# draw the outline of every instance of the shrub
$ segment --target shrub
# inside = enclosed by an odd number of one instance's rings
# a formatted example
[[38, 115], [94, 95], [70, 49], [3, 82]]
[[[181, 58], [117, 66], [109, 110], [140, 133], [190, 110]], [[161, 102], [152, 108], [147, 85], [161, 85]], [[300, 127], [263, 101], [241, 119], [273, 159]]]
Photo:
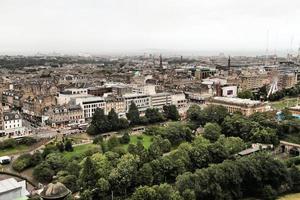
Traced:
[[23, 137], [22, 139], [18, 141], [18, 144], [21, 144], [29, 146], [34, 144], [38, 141], [34, 138], [32, 137]]
[[137, 137], [138, 140], [143, 140], [143, 136], [139, 135]]
[[101, 144], [99, 143], [103, 142], [103, 136], [101, 135], [96, 136], [93, 140], [93, 144]]
[[33, 171], [33, 177], [38, 181], [43, 183], [47, 183], [51, 182], [53, 177], [55, 174], [54, 170], [52, 170], [50, 165], [46, 162], [43, 162], [35, 167]]
[[13, 148], [17, 145], [17, 143], [15, 139], [7, 139], [1, 142], [0, 143], [0, 149], [4, 149]]
[[125, 132], [121, 138], [120, 139], [120, 143], [123, 144], [128, 144], [130, 141], [130, 137], [128, 132]]
[[17, 172], [21, 172], [26, 169], [30, 167], [32, 164], [32, 155], [28, 154], [24, 154], [20, 156], [12, 163], [12, 165], [13, 169], [17, 171]]

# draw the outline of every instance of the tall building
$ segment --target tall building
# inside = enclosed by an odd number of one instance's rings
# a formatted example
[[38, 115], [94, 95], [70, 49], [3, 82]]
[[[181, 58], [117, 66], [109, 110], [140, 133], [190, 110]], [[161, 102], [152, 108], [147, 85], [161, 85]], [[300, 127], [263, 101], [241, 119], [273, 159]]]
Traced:
[[124, 100], [125, 102], [126, 112], [128, 111], [130, 106], [132, 102], [134, 102], [138, 108], [140, 112], [142, 112], [146, 111], [147, 108], [150, 108], [151, 104], [151, 99], [149, 95], [145, 94], [137, 94], [131, 93], [133, 94], [127, 94], [123, 95]]
[[151, 107], [159, 109], [161, 111], [163, 110], [163, 106], [168, 105], [170, 105], [172, 102], [171, 94], [169, 93], [158, 93], [150, 95], [151, 97]]
[[288, 88], [290, 88], [296, 85], [297, 83], [297, 77], [295, 73], [283, 73], [285, 74], [281, 74], [279, 78], [279, 88], [283, 89]]
[[240, 89], [244, 91], [245, 90], [257, 90], [263, 86], [268, 83], [268, 75], [265, 73], [255, 73], [257, 72], [249, 73], [247, 72], [241, 75], [240, 76]]

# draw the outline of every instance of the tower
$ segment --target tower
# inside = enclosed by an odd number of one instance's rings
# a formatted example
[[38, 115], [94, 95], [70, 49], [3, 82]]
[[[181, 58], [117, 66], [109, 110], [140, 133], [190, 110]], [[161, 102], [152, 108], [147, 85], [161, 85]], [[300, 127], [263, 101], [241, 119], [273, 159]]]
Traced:
[[227, 65], [228, 68], [228, 72], [230, 76], [231, 72], [231, 57], [229, 55], [228, 62], [228, 67]]
[[160, 59], [159, 63], [160, 61], [159, 66], [161, 70], [163, 67], [162, 60], [162, 56], [161, 53], [159, 59]]

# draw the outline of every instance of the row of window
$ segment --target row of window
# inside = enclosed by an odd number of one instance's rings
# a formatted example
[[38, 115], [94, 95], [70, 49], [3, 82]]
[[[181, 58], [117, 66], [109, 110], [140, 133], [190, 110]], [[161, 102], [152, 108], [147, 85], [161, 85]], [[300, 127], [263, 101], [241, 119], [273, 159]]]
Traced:
[[12, 128], [22, 127], [19, 125], [21, 124], [17, 124], [15, 125], [5, 125], [5, 129]]

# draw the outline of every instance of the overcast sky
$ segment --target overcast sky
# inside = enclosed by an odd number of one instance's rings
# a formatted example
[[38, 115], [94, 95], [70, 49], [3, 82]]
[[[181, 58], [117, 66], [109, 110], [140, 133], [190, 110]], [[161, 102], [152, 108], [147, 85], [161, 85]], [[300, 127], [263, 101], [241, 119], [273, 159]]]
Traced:
[[0, 53], [25, 53], [48, 52], [77, 53], [81, 52], [92, 53], [103, 53], [112, 52], [123, 53], [136, 51], [141, 52], [154, 49], [161, 50], [199, 52], [265, 52], [268, 46], [270, 52], [288, 52], [292, 48], [295, 53], [300, 45], [300, 0], [0, 0]]

